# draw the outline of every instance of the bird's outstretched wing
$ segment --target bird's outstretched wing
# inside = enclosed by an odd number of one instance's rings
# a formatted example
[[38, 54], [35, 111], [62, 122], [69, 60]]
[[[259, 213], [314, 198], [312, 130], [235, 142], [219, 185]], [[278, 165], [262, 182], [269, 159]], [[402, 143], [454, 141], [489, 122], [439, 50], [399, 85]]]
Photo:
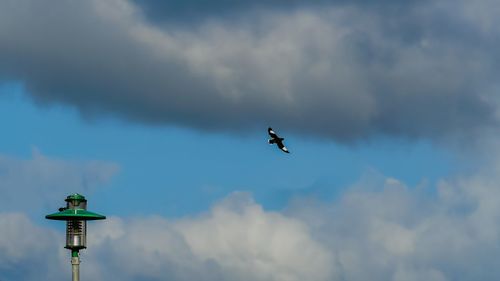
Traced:
[[281, 140], [279, 140], [278, 142], [277, 140], [277, 145], [282, 151], [286, 153], [290, 153], [287, 148], [286, 148]]
[[268, 132], [271, 138], [275, 139], [279, 138], [276, 133], [275, 133], [271, 127], [269, 127], [268, 130]]

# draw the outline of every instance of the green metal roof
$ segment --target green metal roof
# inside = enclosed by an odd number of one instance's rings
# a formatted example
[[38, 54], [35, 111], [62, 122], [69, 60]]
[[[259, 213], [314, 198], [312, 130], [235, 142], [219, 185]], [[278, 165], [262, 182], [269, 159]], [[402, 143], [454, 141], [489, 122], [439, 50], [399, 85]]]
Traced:
[[57, 220], [99, 220], [106, 219], [106, 217], [105, 216], [82, 209], [68, 209], [63, 211], [55, 213], [48, 215], [45, 217], [46, 219]]

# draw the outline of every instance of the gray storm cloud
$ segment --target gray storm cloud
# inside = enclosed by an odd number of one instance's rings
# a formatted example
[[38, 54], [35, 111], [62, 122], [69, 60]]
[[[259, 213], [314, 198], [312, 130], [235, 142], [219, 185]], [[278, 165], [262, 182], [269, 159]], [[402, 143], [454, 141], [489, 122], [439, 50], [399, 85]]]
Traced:
[[48, 4], [30, 0], [14, 1], [0, 1], [0, 79], [22, 81], [35, 100], [42, 104], [61, 103], [76, 107], [86, 116], [95, 117], [110, 115], [137, 122], [183, 126], [209, 131], [241, 132], [273, 125], [297, 133], [305, 133], [345, 142], [386, 135], [407, 138], [437, 138], [449, 136], [475, 136], [485, 128], [495, 128], [497, 124], [498, 52], [499, 32], [496, 28], [495, 1], [481, 1], [482, 6], [460, 1], [422, 2], [382, 9], [366, 8], [361, 0], [351, 5], [331, 5], [326, 2], [319, 6], [283, 10], [259, 8], [229, 19], [212, 17], [192, 25], [156, 24], [146, 18], [140, 7], [124, 0], [88, 1], [71, 1]]

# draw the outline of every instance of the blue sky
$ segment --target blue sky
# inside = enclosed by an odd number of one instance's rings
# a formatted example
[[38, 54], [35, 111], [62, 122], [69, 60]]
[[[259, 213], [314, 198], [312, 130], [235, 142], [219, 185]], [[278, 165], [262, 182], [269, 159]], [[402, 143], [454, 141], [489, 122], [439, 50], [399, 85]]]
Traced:
[[171, 217], [191, 215], [205, 210], [217, 201], [235, 191], [248, 191], [267, 209], [282, 209], [293, 196], [310, 196], [330, 200], [354, 183], [365, 173], [377, 173], [399, 179], [411, 186], [422, 184], [432, 185], [437, 179], [445, 177], [456, 167], [447, 152], [425, 141], [381, 140], [350, 146], [293, 135], [287, 136], [287, 143], [292, 151], [291, 155], [283, 154], [274, 147], [267, 145], [267, 128], [262, 128], [261, 132], [243, 136], [232, 136], [227, 134], [205, 133], [169, 126], [152, 126], [137, 124], [129, 124], [111, 117], [101, 120], [85, 120], [74, 109], [58, 105], [36, 106], [26, 93], [21, 82], [4, 85], [1, 90], [2, 104], [2, 126], [9, 137], [2, 141], [2, 153], [17, 157], [30, 158], [33, 148], [51, 157], [85, 160], [99, 159], [117, 163], [120, 167], [118, 174], [101, 189], [87, 195], [93, 199], [91, 204], [99, 206], [101, 211], [113, 215], [133, 215], [160, 214]]
[[[78, 191], [88, 197], [90, 210], [107, 215], [107, 220], [89, 223], [88, 249], [82, 251], [84, 280], [155, 281], [168, 277], [173, 281], [331, 281], [500, 280], [500, 258], [499, 119], [500, 36], [497, 1], [376, 1], [357, 0], [285, 1], [97, 0], [48, 3], [32, 0], [0, 0], [0, 281], [68, 280], [70, 255], [64, 247], [64, 224], [43, 218], [63, 205], [65, 196]], [[290, 155], [267, 143], [269, 125], [284, 138]]]

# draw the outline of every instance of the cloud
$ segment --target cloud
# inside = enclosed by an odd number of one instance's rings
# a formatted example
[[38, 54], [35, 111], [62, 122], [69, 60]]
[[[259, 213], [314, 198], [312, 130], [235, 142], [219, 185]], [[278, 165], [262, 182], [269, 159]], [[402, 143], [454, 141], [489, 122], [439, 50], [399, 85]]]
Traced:
[[239, 16], [243, 12], [260, 9], [292, 11], [296, 9], [326, 6], [340, 6], [353, 5], [375, 9], [392, 9], [396, 8], [407, 7], [418, 1], [405, 1], [403, 5], [401, 1], [389, 0], [374, 1], [358, 0], [351, 1], [341, 0], [312, 0], [307, 2], [294, 0], [266, 0], [262, 1], [256, 0], [252, 1], [236, 0], [220, 0], [208, 2], [167, 0], [163, 1], [153, 0], [133, 0], [132, 2], [140, 6], [150, 20], [161, 23], [163, 22], [184, 24], [197, 23], [210, 18]]
[[497, 280], [500, 275], [496, 265], [500, 253], [498, 241], [500, 226], [497, 180], [498, 165], [472, 175], [443, 179], [435, 186], [421, 186], [410, 188], [397, 179], [371, 173], [355, 184], [337, 201], [329, 203], [299, 197], [281, 212], [265, 211], [246, 194], [236, 193], [218, 203], [207, 213], [194, 217], [171, 220], [159, 217], [135, 218], [112, 218], [112, 225], [102, 224], [96, 225], [92, 248], [99, 248], [91, 254], [98, 272], [107, 272], [101, 266], [105, 261], [101, 255], [106, 252], [105, 258], [116, 262], [116, 270], [122, 264], [134, 264], [122, 277], [134, 280], [159, 280], [166, 274], [177, 280], [304, 280], [396, 280], [400, 281], [425, 280]]
[[0, 78], [22, 80], [35, 100], [40, 104], [62, 103], [77, 107], [86, 116], [95, 118], [109, 114], [137, 122], [182, 126], [211, 131], [246, 132], [272, 124], [296, 133], [309, 134], [339, 141], [349, 142], [384, 135], [408, 138], [425, 138], [438, 139], [445, 137], [474, 138], [486, 128], [496, 128], [498, 124], [497, 76], [498, 38], [494, 1], [485, 0], [473, 5], [465, 1], [421, 2], [381, 9], [362, 1], [347, 5], [325, 3], [320, 6], [302, 6], [295, 9], [267, 9], [263, 7], [231, 17], [211, 17], [191, 25], [159, 24], [149, 21], [138, 6], [124, 0], [67, 2], [44, 6], [35, 0], [3, 1], [0, 5], [0, 58]]
[[51, 209], [60, 205], [61, 197], [75, 192], [85, 194], [97, 187], [106, 183], [118, 172], [119, 166], [115, 163], [99, 161], [74, 161], [48, 157], [42, 154], [35, 148], [30, 159], [20, 159], [4, 155], [0, 155], [0, 190], [1, 194], [0, 201], [0, 211], [6, 211], [35, 210], [51, 205]]
[[411, 189], [400, 183], [390, 180], [370, 179], [377, 182], [378, 190], [354, 190], [348, 193], [335, 206], [324, 206], [320, 208], [306, 204], [298, 204], [299, 208], [291, 208], [292, 216], [299, 216], [305, 221], [310, 221], [313, 228], [312, 233], [318, 234], [320, 241], [334, 252], [339, 262], [344, 280], [478, 280], [496, 280], [500, 273], [494, 267], [491, 260], [496, 260], [498, 253], [498, 236], [500, 232], [500, 221], [496, 215], [498, 206], [497, 197], [499, 190], [494, 182], [494, 170], [491, 174], [480, 174], [465, 178], [461, 177], [440, 182], [434, 191], [423, 187]]
[[[164, 280], [166, 276], [173, 281], [196, 280], [268, 281], [319, 280], [389, 280], [402, 281], [425, 280], [498, 280], [500, 273], [497, 266], [500, 250], [498, 239], [500, 232], [498, 175], [498, 166], [467, 176], [459, 176], [441, 181], [435, 186], [421, 186], [410, 188], [397, 179], [372, 173], [355, 184], [335, 202], [322, 202], [306, 198], [298, 198], [282, 211], [266, 211], [246, 193], [235, 193], [216, 204], [207, 212], [190, 217], [170, 219], [161, 216], [123, 217], [111, 217], [104, 221], [89, 224], [88, 249], [82, 252], [82, 274], [89, 280], [119, 279], [127, 281]], [[33, 264], [54, 275], [50, 280], [64, 280], [68, 275], [63, 277], [54, 273], [62, 267], [69, 269], [68, 252], [60, 254], [63, 237], [50, 229], [38, 227], [23, 215], [0, 212], [0, 277], [19, 272], [28, 265], [34, 273]], [[5, 280], [40, 280], [39, 276], [22, 275]], [[17, 238], [14, 243], [6, 242]], [[33, 247], [39, 250], [27, 251]]]
[[[107, 277], [110, 272], [119, 271], [124, 280], [159, 280], [167, 275], [174, 280], [300, 280], [306, 278], [310, 280], [328, 280], [332, 273], [332, 256], [312, 239], [306, 225], [302, 222], [275, 212], [267, 212], [243, 194], [236, 194], [215, 206], [209, 213], [193, 218], [187, 218], [176, 221], [169, 221], [159, 217], [154, 217], [130, 219], [112, 218], [110, 224], [105, 223], [97, 225], [93, 231], [97, 233], [88, 248], [93, 248], [92, 256], [94, 271], [101, 273], [96, 280]], [[128, 264], [127, 268], [123, 268], [123, 264]], [[107, 263], [105, 268], [101, 263]], [[104, 259], [113, 261], [107, 262]]]
[[[27, 215], [45, 208], [55, 211], [54, 206], [61, 206], [61, 197], [76, 192], [85, 194], [106, 183], [118, 172], [119, 167], [115, 163], [99, 161], [81, 161], [61, 159], [46, 156], [34, 148], [31, 157], [27, 159], [18, 158], [0, 154], [0, 280], [4, 281], [21, 280], [66, 280], [70, 273], [69, 258], [64, 248], [64, 233], [37, 224], [38, 219], [31, 218]], [[39, 212], [36, 217], [40, 218]]]
[[68, 268], [62, 266], [68, 260], [62, 247], [58, 242], [62, 240], [62, 235], [52, 230], [36, 226], [26, 215], [18, 213], [8, 213], [0, 212], [0, 280], [4, 281], [19, 280], [64, 280], [63, 276], [69, 273]]

